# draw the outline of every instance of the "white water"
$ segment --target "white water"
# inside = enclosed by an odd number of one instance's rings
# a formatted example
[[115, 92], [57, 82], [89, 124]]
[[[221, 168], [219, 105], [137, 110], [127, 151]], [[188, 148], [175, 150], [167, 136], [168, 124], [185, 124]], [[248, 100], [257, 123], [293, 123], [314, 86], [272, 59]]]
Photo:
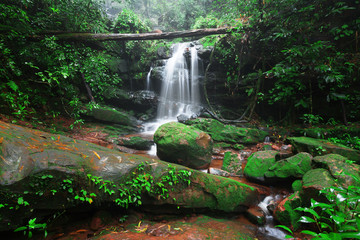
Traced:
[[151, 66], [150, 70], [147, 75], [146, 82], [146, 90], [150, 91], [150, 79], [151, 73], [153, 68]]
[[[188, 43], [182, 43], [174, 45], [173, 55], [167, 62], [164, 69], [157, 113], [157, 117], [155, 122], [145, 124], [145, 133], [154, 133], [159, 126], [167, 122], [173, 121], [177, 121], [177, 116], [183, 114], [189, 117], [199, 112], [200, 108], [200, 101], [199, 78], [200, 74], [199, 67], [200, 66], [196, 48]], [[186, 60], [185, 54], [189, 54], [191, 58], [190, 65], [189, 67]], [[148, 73], [149, 79], [149, 86], [150, 84], [150, 76]]]
[[271, 239], [284, 240], [286, 239], [286, 235], [283, 231], [279, 229], [274, 227], [274, 224], [273, 217], [267, 208], [270, 204], [277, 200], [281, 196], [274, 196], [276, 197], [271, 196], [267, 196], [263, 201], [258, 204], [258, 205], [262, 210], [264, 213], [266, 218], [266, 222], [264, 226], [259, 228], [259, 231], [263, 234], [267, 236], [271, 237]]

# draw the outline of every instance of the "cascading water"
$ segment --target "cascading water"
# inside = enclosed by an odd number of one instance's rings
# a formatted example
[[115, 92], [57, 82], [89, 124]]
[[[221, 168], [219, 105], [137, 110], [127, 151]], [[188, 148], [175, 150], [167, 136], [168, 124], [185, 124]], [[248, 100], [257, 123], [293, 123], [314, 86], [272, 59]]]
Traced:
[[150, 79], [151, 73], [153, 69], [151, 66], [150, 70], [147, 75], [146, 82], [146, 90], [149, 91], [150, 91]]
[[[177, 115], [184, 114], [190, 116], [194, 113], [194, 107], [198, 107], [199, 103], [198, 70], [198, 63], [197, 52], [194, 47], [190, 47], [190, 43], [183, 43], [175, 45], [173, 55], [166, 64], [164, 69], [162, 86], [160, 94], [160, 101], [158, 107], [157, 120], [176, 120]], [[184, 54], [190, 51], [191, 55], [191, 66], [190, 68], [191, 74], [189, 74], [189, 69]]]
[[[166, 62], [162, 77], [162, 82], [157, 113], [156, 123], [150, 123], [145, 125], [145, 132], [153, 132], [163, 123], [177, 120], [177, 116], [182, 115], [191, 116], [198, 113], [200, 109], [200, 92], [199, 87], [200, 67], [199, 60], [196, 48], [189, 43], [179, 43], [174, 46], [172, 57]], [[190, 56], [191, 60], [188, 65], [186, 56]]]
[[268, 206], [275, 201], [279, 200], [280, 196], [278, 194], [274, 197], [270, 195], [270, 196], [265, 197], [265, 199], [257, 205], [261, 208], [265, 215], [266, 221], [265, 226], [259, 228], [259, 231], [264, 235], [268, 237], [265, 239], [274, 240], [285, 240], [286, 238], [286, 234], [278, 228], [274, 228], [274, 224], [273, 217], [269, 211]]

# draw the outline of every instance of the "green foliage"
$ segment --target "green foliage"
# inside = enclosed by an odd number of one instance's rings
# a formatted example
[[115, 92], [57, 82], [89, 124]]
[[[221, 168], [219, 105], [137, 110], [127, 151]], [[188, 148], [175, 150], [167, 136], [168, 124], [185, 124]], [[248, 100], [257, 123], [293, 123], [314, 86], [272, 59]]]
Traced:
[[330, 187], [319, 192], [327, 198], [327, 202], [319, 202], [313, 199], [311, 201], [311, 205], [309, 208], [301, 207], [296, 210], [309, 214], [302, 217], [299, 221], [305, 223], [313, 223], [317, 226], [318, 233], [313, 231], [306, 230], [302, 232], [316, 237], [313, 239], [349, 239], [354, 238], [358, 239], [360, 236], [360, 218], [359, 214], [360, 198], [360, 179], [353, 175], [351, 175], [357, 185], [345, 188], [343, 187]]
[[204, 16], [206, 17], [201, 16], [197, 18], [196, 19], [194, 24], [192, 27], [192, 29], [212, 28], [217, 28], [224, 24], [222, 23], [214, 16], [210, 14], [211, 15]]
[[[190, 171], [182, 170], [177, 171], [175, 167], [169, 164], [167, 172], [161, 179], [155, 180], [151, 174], [147, 172], [150, 166], [147, 164], [140, 164], [130, 175], [126, 181], [123, 184], [117, 185], [113, 182], [108, 180], [104, 180], [100, 177], [94, 176], [90, 174], [87, 175], [89, 180], [98, 187], [98, 189], [111, 196], [111, 195], [115, 194], [114, 202], [121, 207], [127, 208], [131, 205], [137, 206], [142, 204], [142, 195], [146, 193], [159, 199], [165, 199], [169, 197], [169, 190], [173, 191], [175, 186], [181, 184], [190, 185], [190, 177], [191, 173]], [[76, 199], [80, 199], [82, 201], [86, 201], [90, 203], [94, 201], [88, 197], [92, 194], [82, 189], [82, 196], [77, 196]]]
[[113, 27], [113, 31], [117, 33], [140, 33], [149, 32], [150, 28], [147, 23], [146, 23], [139, 18], [139, 16], [132, 11], [128, 9], [123, 9], [119, 14], [115, 22]]
[[35, 230], [40, 231], [44, 231], [44, 235], [45, 239], [47, 236], [47, 232], [46, 230], [47, 224], [45, 223], [42, 224], [36, 223], [35, 224], [36, 218], [33, 218], [32, 220], [31, 218], [26, 226], [22, 226], [14, 230], [14, 232], [16, 232], [23, 231], [25, 236], [26, 235], [29, 237], [27, 238], [31, 238], [33, 234], [32, 232]]
[[58, 41], [55, 37], [50, 34], [41, 41], [26, 41], [25, 36], [51, 31], [96, 32], [106, 32], [106, 20], [103, 16], [99, 3], [94, 0], [82, 0], [74, 2], [69, 0], [57, 2], [43, 0], [39, 1], [22, 1], [0, 4], [1, 13], [0, 18], [3, 25], [0, 25], [0, 41], [0, 80], [0, 105], [3, 112], [12, 114], [21, 119], [30, 118], [36, 111], [40, 115], [51, 116], [55, 117], [61, 113], [72, 117], [79, 122], [80, 112], [83, 104], [80, 100], [85, 93], [85, 83], [89, 86], [96, 100], [102, 101], [105, 89], [114, 85], [119, 85], [122, 80], [108, 68], [110, 56], [107, 52], [91, 49], [87, 45], [79, 43], [70, 44]]
[[[359, 239], [360, 235], [360, 217], [359, 213], [360, 199], [360, 179], [353, 175], [346, 173], [340, 173], [350, 175], [354, 180], [354, 185], [347, 187], [333, 187], [325, 188], [320, 191], [321, 196], [325, 197], [326, 201], [319, 201], [312, 199], [309, 207], [299, 207], [294, 210], [303, 212], [303, 216], [298, 221], [312, 226], [310, 229], [316, 228], [316, 230], [304, 230], [300, 232], [313, 236], [313, 239], [327, 239], [331, 240], [352, 239]], [[276, 226], [282, 228], [293, 234], [291, 230], [285, 226], [281, 225]]]
[[305, 114], [300, 118], [302, 119], [304, 124], [314, 125], [318, 125], [323, 119], [322, 117], [318, 115], [309, 114]]
[[346, 133], [341, 136], [328, 138], [328, 140], [335, 143], [339, 143], [344, 145], [355, 149], [360, 150], [360, 137], [358, 136], [350, 136], [350, 135]]
[[[231, 95], [242, 94], [239, 84], [250, 75], [260, 70], [265, 73], [253, 82], [253, 90], [260, 81], [265, 80], [258, 91], [265, 94], [263, 99], [268, 104], [280, 106], [285, 102], [288, 113], [302, 115], [305, 111], [313, 114], [320, 111], [325, 101], [338, 108], [338, 112], [346, 110], [350, 119], [358, 119], [360, 112], [359, 106], [354, 102], [359, 101], [359, 88], [356, 83], [359, 76], [360, 66], [357, 53], [359, 46], [356, 42], [360, 21], [355, 15], [360, 13], [357, 1], [329, 1], [317, 0], [311, 3], [303, 0], [297, 1], [242, 1], [232, 0], [228, 1], [218, 0], [213, 2], [216, 9], [212, 14], [220, 20], [233, 25], [232, 38], [228, 37], [217, 49], [220, 56], [219, 62], [223, 64], [226, 74], [226, 85], [230, 90]], [[341, 117], [334, 114], [330, 117]], [[281, 113], [282, 108], [278, 108]]]

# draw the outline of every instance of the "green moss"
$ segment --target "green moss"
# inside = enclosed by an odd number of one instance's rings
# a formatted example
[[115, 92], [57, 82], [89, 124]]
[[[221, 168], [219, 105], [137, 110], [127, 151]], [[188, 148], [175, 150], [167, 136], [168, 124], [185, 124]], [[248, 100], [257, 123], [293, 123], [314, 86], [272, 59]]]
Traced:
[[[183, 190], [182, 198], [177, 197], [178, 202], [181, 199], [187, 206], [198, 207], [202, 207], [220, 210], [227, 212], [244, 212], [248, 206], [249, 206], [256, 200], [257, 194], [256, 189], [252, 187], [234, 180], [213, 175], [202, 174], [197, 171], [193, 171], [195, 172], [191, 175], [192, 189]], [[197, 191], [204, 191], [208, 194], [197, 195]]]
[[295, 193], [291, 195], [280, 203], [280, 205], [283, 204], [284, 209], [278, 209], [275, 213], [276, 218], [280, 223], [290, 227], [292, 226], [294, 230], [296, 230], [300, 227], [300, 223], [297, 221], [299, 220], [301, 216], [300, 212], [295, 210], [296, 208], [301, 206], [301, 199], [299, 196], [299, 192], [295, 192]]
[[303, 186], [306, 187], [312, 186], [318, 189], [322, 189], [326, 187], [330, 187], [334, 185], [335, 184], [335, 180], [327, 170], [322, 168], [316, 168], [318, 169], [313, 169], [305, 173], [303, 177]]
[[176, 122], [171, 122], [163, 125], [158, 128], [154, 135], [154, 140], [157, 145], [157, 154], [159, 158], [167, 161], [181, 164], [197, 169], [206, 165], [210, 165], [213, 146], [213, 143], [209, 135], [195, 128]]
[[301, 191], [302, 187], [302, 181], [300, 180], [295, 180], [292, 184], [292, 189], [294, 192], [299, 191]]
[[267, 172], [265, 174], [266, 177], [274, 177], [283, 178], [294, 177], [301, 178], [307, 171], [311, 170], [312, 157], [310, 154], [306, 153], [300, 153], [294, 156], [277, 162], [269, 168]]
[[260, 151], [252, 154], [248, 159], [246, 166], [244, 170], [244, 174], [248, 177], [253, 178], [263, 178], [265, 174], [265, 173], [270, 167], [274, 165], [276, 161], [275, 157], [278, 152], [276, 151]]
[[332, 153], [338, 154], [343, 156], [351, 160], [355, 161], [360, 162], [360, 151], [355, 150], [347, 147], [343, 145], [330, 142], [331, 141], [317, 139], [306, 137], [292, 137], [287, 139], [290, 141], [290, 142], [294, 147], [297, 152], [308, 152], [314, 156], [322, 155]]
[[340, 155], [336, 154], [327, 154], [329, 155], [319, 156], [315, 157], [314, 160], [315, 165], [318, 167], [326, 169], [330, 172], [332, 176], [338, 179], [338, 183], [339, 183], [345, 187], [347, 187], [351, 185], [357, 184], [357, 182], [351, 177], [354, 176], [360, 179], [360, 166], [356, 164], [353, 163], [346, 158]]
[[186, 124], [190, 125], [207, 133], [211, 136], [214, 141], [232, 143], [236, 144], [240, 143], [245, 144], [253, 144], [258, 142], [262, 142], [267, 134], [266, 132], [261, 130], [249, 128], [241, 128], [230, 125], [225, 125], [214, 119], [210, 119], [198, 118], [198, 119], [187, 121]]
[[229, 151], [226, 151], [224, 155], [223, 164], [221, 169], [234, 174], [238, 175], [242, 174], [242, 171], [241, 162], [237, 154], [235, 154]]

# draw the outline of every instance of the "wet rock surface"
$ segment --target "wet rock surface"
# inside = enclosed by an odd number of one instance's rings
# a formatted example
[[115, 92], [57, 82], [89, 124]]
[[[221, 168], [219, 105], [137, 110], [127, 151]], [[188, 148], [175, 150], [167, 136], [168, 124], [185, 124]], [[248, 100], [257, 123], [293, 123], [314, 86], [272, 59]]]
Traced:
[[[116, 194], [108, 194], [104, 189], [112, 190], [111, 185], [129, 187], [127, 184], [123, 185], [125, 180], [135, 183], [132, 176], [137, 176], [137, 181], [141, 181], [145, 184], [145, 179], [153, 178], [156, 182], [166, 176], [170, 177], [178, 171], [183, 170], [189, 173], [189, 184], [170, 187], [167, 197], [163, 198], [155, 192], [145, 194], [140, 187], [137, 197], [142, 204], [174, 206], [170, 209], [177, 210], [176, 206], [186, 209], [206, 209], [227, 212], [244, 212], [256, 199], [258, 194], [256, 189], [247, 185], [234, 180], [200, 172], [177, 165], [169, 167], [168, 163], [157, 160], [130, 154], [126, 154], [90, 143], [62, 136], [25, 128], [16, 125], [0, 122], [1, 141], [0, 146], [1, 157], [0, 162], [0, 193], [3, 201], [8, 207], [0, 209], [1, 230], [13, 229], [39, 211], [47, 211], [75, 208], [86, 203], [90, 204], [94, 202], [98, 205], [113, 203], [116, 199]], [[26, 192], [24, 200], [30, 202], [32, 211], [26, 208], [22, 208], [14, 214], [10, 208], [11, 203], [18, 200], [18, 193]], [[137, 169], [141, 163], [144, 170]], [[129, 204], [135, 203], [133, 198]], [[96, 182], [100, 182], [100, 189]]]
[[202, 169], [206, 168], [210, 165], [213, 146], [213, 142], [210, 136], [204, 132], [192, 127], [176, 122], [171, 122], [163, 125], [158, 128], [154, 135], [154, 140], [157, 145], [157, 156], [161, 159], [197, 169]]

